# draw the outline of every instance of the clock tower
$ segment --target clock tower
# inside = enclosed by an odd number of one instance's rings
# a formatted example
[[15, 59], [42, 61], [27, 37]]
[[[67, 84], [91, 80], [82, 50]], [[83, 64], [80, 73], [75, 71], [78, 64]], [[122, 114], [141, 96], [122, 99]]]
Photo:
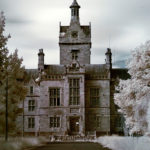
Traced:
[[60, 64], [66, 65], [72, 63], [72, 61], [76, 60], [77, 61], [82, 65], [86, 64], [90, 64], [90, 60], [91, 50], [90, 52], [91, 46], [91, 24], [87, 25], [80, 25], [80, 21], [79, 12], [80, 7], [76, 0], [74, 0], [71, 6], [70, 5], [71, 13], [71, 18], [70, 25], [68, 26], [62, 26], [60, 23], [60, 33], [59, 37], [60, 55]]

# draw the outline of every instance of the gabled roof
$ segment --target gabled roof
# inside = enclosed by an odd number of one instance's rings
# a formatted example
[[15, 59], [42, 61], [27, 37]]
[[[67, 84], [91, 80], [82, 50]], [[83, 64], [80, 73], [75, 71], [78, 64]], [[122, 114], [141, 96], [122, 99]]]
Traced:
[[26, 69], [27, 74], [28, 78], [32, 78], [31, 77], [35, 79], [36, 78], [38, 77], [38, 69]]
[[36, 77], [37, 79], [39, 74], [38, 71], [38, 69], [26, 69], [25, 72], [26, 70], [25, 83], [26, 84], [32, 84], [32, 83], [36, 84], [35, 81]]

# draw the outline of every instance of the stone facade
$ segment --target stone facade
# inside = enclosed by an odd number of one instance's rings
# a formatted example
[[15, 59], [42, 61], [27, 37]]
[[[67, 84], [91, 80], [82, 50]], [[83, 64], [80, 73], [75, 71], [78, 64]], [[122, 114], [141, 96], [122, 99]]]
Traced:
[[[32, 135], [80, 135], [82, 136], [95, 134], [97, 135], [108, 134], [123, 132], [123, 128], [122, 123], [118, 124], [117, 118], [121, 118], [121, 115], [117, 113], [116, 108], [113, 101], [113, 97], [115, 81], [119, 76], [118, 72], [122, 70], [118, 70], [112, 69], [111, 55], [111, 50], [107, 48], [106, 57], [106, 63], [98, 65], [90, 64], [91, 48], [91, 25], [84, 26], [80, 25], [79, 16], [79, 6], [76, 0], [74, 0], [71, 6], [71, 21], [69, 26], [60, 26], [59, 42], [60, 50], [60, 65], [48, 65], [44, 64], [44, 53], [42, 49], [39, 50], [38, 57], [38, 71], [36, 70], [29, 71], [31, 75], [36, 72], [38, 72], [37, 77], [32, 77], [29, 82], [27, 86], [29, 91], [23, 105], [24, 109], [22, 125], [23, 134]], [[125, 72], [127, 75], [126, 70], [121, 69]]]

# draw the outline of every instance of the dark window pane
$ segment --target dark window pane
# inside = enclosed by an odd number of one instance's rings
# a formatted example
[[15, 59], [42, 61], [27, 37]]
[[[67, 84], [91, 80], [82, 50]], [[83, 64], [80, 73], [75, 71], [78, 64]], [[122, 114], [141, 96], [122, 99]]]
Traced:
[[92, 106], [99, 106], [100, 102], [100, 92], [99, 88], [91, 88], [90, 91], [90, 102]]
[[33, 94], [33, 86], [30, 86], [30, 94]]
[[72, 105], [79, 105], [79, 104], [80, 100], [79, 102], [80, 96], [80, 90], [79, 83], [79, 79], [70, 79], [69, 82], [69, 104]]
[[35, 100], [29, 100], [28, 103], [28, 111], [34, 111], [35, 109]]
[[29, 118], [28, 119], [28, 128], [34, 128], [35, 126], [35, 118], [31, 117]]
[[60, 89], [56, 88], [52, 89], [54, 88], [49, 88], [49, 96], [50, 106], [60, 106]]
[[50, 117], [50, 126], [49, 124], [50, 128], [56, 128], [60, 127], [60, 117]]

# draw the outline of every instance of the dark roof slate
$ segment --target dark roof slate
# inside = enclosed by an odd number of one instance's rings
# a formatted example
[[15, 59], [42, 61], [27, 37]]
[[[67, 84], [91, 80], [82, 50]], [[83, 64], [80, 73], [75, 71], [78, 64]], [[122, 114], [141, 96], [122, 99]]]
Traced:
[[[91, 75], [95, 74], [96, 75], [107, 75], [108, 73], [108, 68], [107, 70], [105, 63], [104, 65], [100, 65], [96, 64], [97, 65], [91, 64], [86, 64], [85, 67], [85, 74]], [[46, 65], [45, 64], [44, 69], [47, 74], [53, 75], [57, 75], [64, 74], [66, 73], [66, 67], [63, 65]]]
[[65, 66], [63, 65], [44, 65], [44, 69], [47, 74], [56, 75], [61, 74], [65, 74], [66, 72]]
[[108, 74], [108, 69], [107, 69], [105, 64], [100, 65], [98, 64], [88, 64], [90, 65], [85, 65], [85, 73], [87, 74], [91, 74], [91, 75], [95, 74], [106, 75]]
[[[85, 67], [85, 74], [88, 75], [107, 75], [109, 71], [108, 70], [106, 67], [106, 64], [100, 64], [102, 65], [96, 64], [86, 64]], [[66, 69], [64, 65], [44, 65], [44, 70], [45, 68], [46, 73], [53, 75], [65, 74], [66, 73]], [[128, 72], [128, 69], [122, 68], [112, 68], [111, 73], [111, 77], [115, 79], [118, 78], [123, 79], [125, 80], [130, 78], [130, 76]], [[26, 69], [27, 74], [31, 77], [32, 76], [33, 78], [37, 78], [38, 76], [38, 69]]]

